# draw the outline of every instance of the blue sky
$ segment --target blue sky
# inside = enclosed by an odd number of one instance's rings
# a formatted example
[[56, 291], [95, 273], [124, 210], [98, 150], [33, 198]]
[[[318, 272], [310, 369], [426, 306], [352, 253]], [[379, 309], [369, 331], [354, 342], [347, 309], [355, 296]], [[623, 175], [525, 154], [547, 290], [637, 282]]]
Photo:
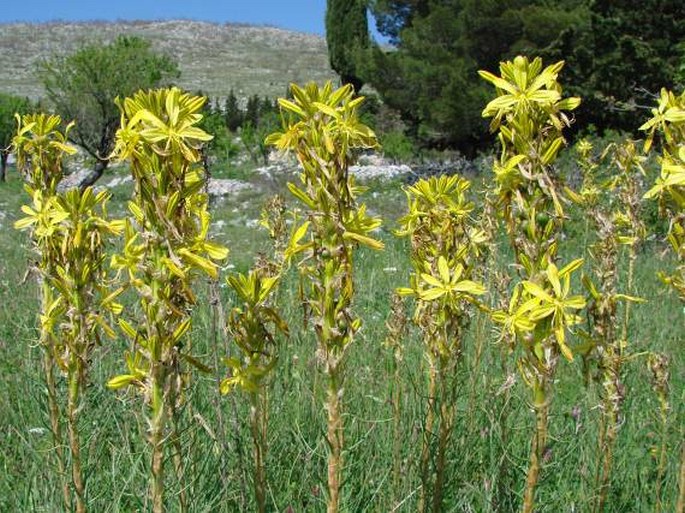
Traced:
[[72, 21], [91, 20], [121, 20], [188, 19], [217, 22], [235, 22], [255, 24], [266, 24], [297, 31], [324, 35], [324, 26], [325, 0], [152, 0], [5, 0], [0, 11], [0, 24], [18, 21], [39, 22], [58, 20]]

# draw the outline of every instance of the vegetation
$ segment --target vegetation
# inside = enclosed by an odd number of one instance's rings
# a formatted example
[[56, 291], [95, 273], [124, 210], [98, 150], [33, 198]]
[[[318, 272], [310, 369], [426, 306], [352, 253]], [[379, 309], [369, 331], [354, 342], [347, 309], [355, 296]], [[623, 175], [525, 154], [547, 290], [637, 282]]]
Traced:
[[494, 70], [500, 61], [522, 52], [538, 53], [552, 43], [562, 31], [581, 22], [586, 17], [584, 3], [573, 0], [552, 3], [537, 1], [494, 1], [446, 0], [437, 2], [403, 0], [399, 1], [379, 1], [372, 3], [372, 12], [378, 21], [377, 28], [397, 46], [391, 52], [376, 46], [367, 56], [365, 80], [379, 91], [384, 102], [398, 110], [412, 129], [413, 134], [423, 145], [444, 147], [448, 146], [471, 152], [485, 141], [485, 126], [480, 120], [480, 110], [488, 93], [475, 72], [480, 69]]
[[342, 84], [350, 84], [356, 92], [359, 92], [364, 83], [359, 70], [358, 62], [363, 51], [369, 47], [370, 42], [367, 17], [367, 0], [327, 0], [325, 17], [326, 31], [326, 38], [330, 63], [331, 67], [340, 77]]
[[[32, 198], [32, 206], [21, 207], [28, 216], [17, 221], [14, 226], [19, 229], [31, 228], [38, 260], [38, 277], [41, 284], [41, 347], [44, 353], [44, 368], [48, 390], [53, 438], [56, 445], [62, 444], [60, 411], [66, 410], [75, 510], [79, 513], [86, 512], [85, 485], [80, 453], [79, 413], [83, 408], [83, 395], [88, 379], [88, 365], [101, 333], [114, 338], [115, 333], [103, 316], [106, 311], [120, 313], [122, 306], [114, 301], [122, 289], [111, 291], [108, 286], [105, 263], [107, 238], [120, 233], [122, 222], [108, 221], [105, 206], [109, 193], [104, 191], [96, 195], [90, 188], [57, 194], [56, 187], [62, 177], [62, 157], [75, 151], [65, 143], [70, 126], [60, 132], [60, 117], [40, 115], [17, 116], [18, 128], [12, 145], [21, 165], [29, 175], [26, 190]], [[55, 370], [66, 374], [67, 400], [62, 401], [56, 391], [54, 381]], [[72, 491], [64, 480], [62, 485], [65, 509], [70, 510]], [[57, 467], [64, 472], [65, 462], [63, 453], [59, 449]]]
[[[664, 213], [669, 218], [669, 230], [667, 238], [676, 256], [676, 266], [672, 274], [662, 272], [661, 277], [665, 284], [673, 288], [679, 297], [681, 303], [685, 302], [685, 198], [684, 194], [685, 190], [685, 91], [679, 96], [663, 88], [657, 108], [652, 109], [653, 118], [641, 126], [641, 130], [647, 131], [648, 135], [645, 145], [645, 150], [650, 150], [655, 136], [658, 132], [662, 138], [662, 149], [660, 157], [661, 172], [654, 185], [644, 196], [648, 199], [658, 198]], [[666, 418], [670, 409], [668, 402], [668, 358], [662, 355], [653, 355], [650, 362], [655, 378], [655, 388], [660, 401], [662, 425], [666, 426]], [[685, 446], [681, 439], [679, 485], [679, 492], [676, 510], [681, 512], [685, 506]], [[662, 440], [656, 486], [656, 508], [658, 512], [662, 507], [661, 487], [665, 468], [665, 435]], [[683, 434], [681, 424], [681, 438]]]
[[547, 447], [548, 427], [553, 384], [560, 356], [573, 361], [573, 354], [566, 342], [568, 329], [582, 321], [579, 314], [586, 305], [584, 298], [570, 293], [571, 278], [584, 262], [582, 258], [576, 259], [559, 269], [556, 264], [558, 257], [558, 240], [562, 232], [564, 216], [560, 186], [551, 166], [564, 142], [561, 130], [570, 124], [566, 111], [574, 110], [581, 101], [576, 97], [562, 99], [560, 84], [556, 81], [564, 62], [543, 68], [541, 59], [530, 60], [520, 56], [513, 61], [501, 63], [499, 77], [481, 70], [481, 76], [496, 87], [498, 96], [486, 106], [483, 115], [492, 118], [491, 129], [497, 131], [502, 153], [494, 167], [497, 199], [506, 231], [514, 252], [520, 281], [515, 284], [508, 307], [493, 314], [494, 321], [503, 325], [502, 333], [514, 351], [520, 350], [517, 365], [521, 377], [531, 390], [531, 401], [536, 417], [524, 495], [523, 512], [531, 513], [535, 506], [535, 493]]
[[[211, 102], [175, 88], [141, 90], [116, 100], [118, 129], [109, 150], [132, 180], [97, 194], [89, 187], [62, 192], [63, 158], [75, 151], [67, 141], [78, 127], [46, 114], [18, 116], [13, 146], [32, 204], [21, 206], [20, 183], [11, 179], [0, 191], [0, 302], [0, 371], [8, 377], [1, 399], [0, 510], [131, 511], [561, 511], [680, 511], [685, 503], [684, 384], [682, 340], [685, 156], [685, 96], [663, 89], [648, 121], [641, 126], [645, 144], [619, 134], [603, 138], [592, 135], [567, 152], [570, 128], [583, 103], [561, 86], [563, 60], [544, 67], [542, 59], [519, 56], [499, 63], [499, 74], [484, 70], [523, 47], [553, 55], [572, 30], [632, 19], [619, 3], [567, 1], [561, 3], [379, 0], [370, 4], [396, 49], [356, 51], [363, 74], [383, 73], [385, 104], [367, 102], [349, 85], [296, 85], [276, 104], [257, 95]], [[359, 153], [378, 149], [376, 134], [365, 121], [374, 119], [396, 155], [413, 152], [415, 140], [441, 147], [482, 144], [481, 118], [488, 118], [498, 147], [483, 157], [486, 176], [437, 176], [412, 182], [369, 183], [371, 202], [364, 205], [351, 167]], [[295, 155], [300, 171], [296, 184], [274, 175], [268, 186], [291, 195], [271, 197], [261, 212], [262, 191], [255, 187], [210, 204], [207, 176], [240, 153], [260, 165], [272, 146]], [[647, 49], [653, 39], [628, 41], [626, 47]], [[30, 235], [24, 239], [5, 226], [5, 219]], [[33, 274], [17, 277], [27, 258]], [[387, 109], [394, 100], [405, 120]], [[22, 286], [34, 274], [39, 286]], [[485, 37], [490, 26], [501, 39]]]
[[266, 141], [280, 149], [294, 152], [303, 171], [300, 176], [301, 188], [289, 182], [288, 189], [308, 210], [308, 219], [297, 228], [285, 253], [287, 258], [303, 252], [298, 268], [307, 282], [305, 292], [308, 320], [312, 323], [317, 339], [317, 351], [328, 381], [326, 397], [328, 457], [328, 488], [327, 513], [337, 513], [340, 509], [343, 478], [343, 451], [344, 447], [343, 396], [345, 377], [345, 359], [354, 335], [361, 328], [361, 320], [355, 317], [351, 309], [355, 291], [353, 268], [355, 251], [358, 243], [379, 251], [384, 245], [368, 235], [382, 224], [380, 219], [368, 217], [365, 204], [357, 206], [356, 199], [361, 190], [348, 175], [353, 149], [372, 148], [377, 145], [374, 133], [359, 121], [357, 109], [363, 98], [353, 99], [353, 89], [348, 85], [334, 91], [329, 81], [322, 89], [312, 82], [304, 88], [292, 85], [293, 102], [282, 98], [279, 103], [288, 116], [284, 120], [283, 132], [272, 134]]
[[12, 139], [16, 130], [16, 125], [14, 115], [17, 113], [26, 114], [29, 107], [29, 103], [28, 99], [6, 94], [0, 93], [0, 182], [5, 182], [8, 158], [12, 150]]
[[550, 53], [567, 61], [569, 71], [567, 80], [569, 91], [586, 99], [577, 114], [581, 125], [593, 124], [599, 128], [611, 128], [624, 130], [635, 133], [647, 114], [652, 103], [662, 87], [672, 88], [676, 83], [682, 54], [674, 50], [685, 38], [685, 21], [682, 15], [682, 3], [676, 0], [655, 0], [637, 4], [629, 0], [600, 0], [589, 3], [589, 17], [562, 33], [553, 45]]
[[[444, 507], [443, 501], [447, 451], [454, 432], [456, 393], [461, 387], [457, 379], [465, 351], [464, 345], [473, 314], [472, 307], [479, 304], [478, 297], [487, 292], [483, 285], [473, 281], [478, 265], [482, 263], [482, 245], [486, 240], [485, 233], [474, 226], [470, 215], [475, 206], [465, 198], [470, 182], [457, 176], [444, 176], [421, 181], [406, 189], [409, 202], [407, 215], [400, 220], [402, 228], [401, 234], [411, 239], [411, 260], [413, 269], [410, 288], [399, 289], [400, 293], [416, 296], [417, 301], [413, 320], [421, 332], [425, 349], [428, 383], [427, 398], [420, 463], [422, 485], [418, 507], [419, 511], [441, 512]], [[433, 451], [434, 441], [437, 440], [437, 448]]]
[[370, 4], [380, 33], [389, 38], [394, 47], [391, 51], [375, 46], [363, 63], [365, 81], [379, 91], [384, 102], [400, 111], [422, 145], [455, 147], [467, 152], [483, 146], [485, 130], [479, 119], [479, 108], [487, 94], [477, 79], [476, 69], [493, 71], [501, 60], [509, 59], [520, 53], [539, 54], [568, 61], [567, 87], [570, 92], [586, 99], [576, 114], [581, 128], [592, 124], [600, 130], [612, 128], [635, 132], [651, 100], [662, 86], [673, 87], [680, 72], [682, 53], [675, 50], [685, 37], [681, 2], [656, 0], [652, 2], [566, 0], [559, 2], [546, 2], [541, 0], [507, 1], [437, 0], [376, 0]]
[[[588, 213], [597, 239], [588, 248], [593, 271], [583, 276], [583, 282], [589, 293], [588, 316], [588, 329], [583, 335], [586, 340], [580, 349], [588, 379], [592, 378], [600, 388], [601, 403], [598, 428], [599, 438], [596, 474], [597, 500], [593, 511], [603, 511], [608, 497], [615, 445], [623, 416], [622, 407], [627, 391], [623, 384], [623, 366], [630, 357], [628, 336], [629, 308], [624, 304], [623, 323], [619, 321], [619, 306], [621, 302], [642, 302], [640, 298], [618, 292], [620, 246], [628, 246], [629, 267], [626, 287], [628, 292], [632, 292], [636, 248], [645, 235], [645, 229], [634, 207], [639, 203], [639, 180], [644, 173], [641, 158], [633, 141], [628, 141], [621, 145], [607, 148], [602, 156], [612, 155], [612, 165], [602, 168], [611, 172], [606, 176], [597, 176], [599, 165], [591, 159], [592, 145], [586, 141], [581, 141], [578, 146], [584, 177], [580, 194], [573, 197]], [[621, 199], [617, 202], [610, 201], [609, 195], [616, 195]]]
[[95, 183], [105, 171], [109, 163], [109, 158], [114, 146], [114, 139], [120, 118], [120, 113], [114, 102], [114, 98], [129, 96], [138, 90], [157, 86], [177, 77], [179, 72], [177, 65], [170, 57], [159, 55], [152, 50], [149, 42], [139, 37], [120, 36], [112, 44], [90, 44], [65, 57], [55, 57], [41, 64], [40, 76], [48, 98], [57, 113], [65, 119], [74, 120], [76, 124], [70, 135], [70, 140], [81, 147], [95, 162], [93, 170], [79, 185], [82, 189]]
[[[114, 390], [130, 386], [139, 390], [146, 405], [146, 420], [149, 427], [148, 440], [151, 451], [151, 490], [152, 510], [156, 513], [164, 512], [164, 464], [167, 441], [173, 445], [175, 470], [179, 480], [183, 479], [183, 455], [179, 438], [178, 411], [183, 399], [184, 383], [187, 379], [186, 364], [205, 370], [184, 345], [185, 336], [191, 327], [190, 311], [197, 300], [191, 285], [198, 272], [217, 277], [217, 266], [213, 261], [227, 258], [228, 249], [208, 240], [210, 216], [207, 210], [207, 197], [203, 190], [205, 177], [200, 163], [200, 147], [212, 137], [195, 126], [201, 119], [200, 111], [205, 98], [192, 96], [173, 88], [140, 92], [119, 102], [121, 126], [116, 135], [115, 155], [120, 159], [129, 159], [135, 184], [134, 196], [128, 207], [133, 218], [126, 221], [123, 252], [113, 256], [112, 265], [127, 277], [128, 285], [138, 294], [142, 321], [131, 324], [122, 317], [119, 322], [122, 332], [131, 340], [131, 348], [125, 355], [127, 373], [109, 379], [108, 386]], [[180, 494], [181, 509], [185, 510], [185, 496]]]

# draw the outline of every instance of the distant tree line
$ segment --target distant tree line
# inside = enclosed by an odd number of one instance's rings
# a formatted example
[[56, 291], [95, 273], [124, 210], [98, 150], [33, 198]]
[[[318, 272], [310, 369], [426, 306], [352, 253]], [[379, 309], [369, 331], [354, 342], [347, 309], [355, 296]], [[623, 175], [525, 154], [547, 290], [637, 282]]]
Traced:
[[226, 160], [238, 152], [234, 142], [235, 136], [239, 136], [240, 142], [255, 163], [268, 163], [269, 149], [264, 142], [265, 138], [279, 126], [279, 110], [276, 100], [254, 94], [250, 96], [242, 103], [239, 99], [232, 88], [225, 99], [213, 99], [205, 104], [203, 111], [204, 118], [201, 124], [203, 129], [214, 136], [213, 140], [209, 142], [208, 149], [210, 154], [220, 160]]
[[487, 126], [479, 116], [488, 94], [485, 84], [477, 77], [477, 69], [497, 71], [499, 62], [519, 54], [538, 55], [549, 61], [565, 59], [564, 81], [571, 93], [583, 97], [583, 104], [576, 114], [579, 127], [593, 125], [600, 131], [607, 129], [635, 130], [661, 87], [682, 86], [685, 81], [685, 2], [679, 0], [496, 0], [327, 0], [327, 21], [343, 12], [367, 9], [373, 15], [378, 32], [388, 39], [390, 47], [368, 42], [367, 16], [352, 16], [327, 24], [327, 39], [332, 67], [345, 83], [368, 84], [378, 92], [383, 102], [400, 113], [414, 139], [427, 146], [476, 150], [487, 134]]
[[[69, 135], [71, 142], [81, 147], [93, 162], [91, 171], [80, 183], [81, 188], [94, 184], [108, 167], [116, 130], [120, 122], [120, 112], [115, 99], [130, 96], [138, 90], [171, 85], [181, 75], [175, 58], [154, 51], [149, 41], [139, 37], [122, 35], [110, 43], [86, 43], [70, 55], [56, 56], [39, 63], [38, 74], [46, 92], [46, 99], [40, 110], [52, 110], [67, 122], [76, 121]], [[224, 162], [240, 149], [234, 144], [234, 135], [240, 133], [240, 140], [255, 162], [266, 161], [269, 154], [263, 140], [278, 124], [278, 108], [274, 100], [253, 95], [241, 102], [232, 89], [225, 99], [206, 102], [204, 110], [203, 128], [215, 136], [208, 148], [210, 155]], [[27, 113], [38, 108], [25, 98], [0, 93], [0, 181], [4, 181], [12, 138], [16, 130], [15, 113]]]

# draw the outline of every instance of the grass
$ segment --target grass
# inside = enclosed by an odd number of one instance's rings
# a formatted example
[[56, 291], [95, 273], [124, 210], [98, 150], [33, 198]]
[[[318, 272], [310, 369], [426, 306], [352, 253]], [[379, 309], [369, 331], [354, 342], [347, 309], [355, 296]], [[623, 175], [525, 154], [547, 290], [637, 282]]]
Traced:
[[[373, 210], [388, 220], [380, 235], [387, 245], [385, 253], [361, 250], [356, 263], [358, 295], [355, 308], [365, 322], [351, 348], [345, 388], [346, 462], [342, 502], [344, 511], [361, 512], [391, 511], [395, 495], [403, 500], [395, 511], [415, 512], [419, 479], [418, 458], [423, 417], [422, 346], [415, 331], [408, 337], [401, 375], [403, 406], [401, 454], [406, 458], [399, 491], [392, 490], [392, 408], [389, 391], [392, 356], [382, 345], [392, 290], [407, 283], [409, 273], [408, 248], [389, 233], [406, 202], [397, 182], [373, 185], [365, 197]], [[36, 329], [37, 293], [34, 279], [22, 280], [29, 260], [25, 236], [11, 228], [26, 197], [14, 172], [0, 188], [0, 370], [4, 385], [0, 400], [0, 511], [60, 511], [59, 480], [49, 463], [52, 451]], [[474, 370], [473, 340], [468, 340], [463, 371], [476, 372], [475, 409], [468, 410], [468, 393], [458, 393], [456, 428], [447, 461], [446, 511], [510, 511], [519, 508], [528, 456], [531, 419], [526, 386], [517, 381], [508, 394], [497, 393], [506, 381], [494, 335], [489, 335], [479, 366]], [[293, 332], [281, 356], [270, 391], [267, 511], [325, 511], [326, 467], [324, 379], [316, 376], [315, 340], [311, 330], [302, 327], [296, 275], [289, 274], [278, 299]], [[89, 510], [101, 512], [147, 511], [147, 455], [142, 435], [146, 427], [128, 404], [135, 398], [105, 390], [105, 381], [122, 370], [121, 357], [124, 347], [123, 337], [97, 348], [81, 420], [84, 465]], [[251, 475], [248, 397], [220, 398], [217, 384], [218, 375], [195, 375], [182, 411], [182, 443], [187, 453], [185, 487], [190, 512], [254, 511], [250, 483], [240, 484]], [[579, 357], [573, 364], [559, 367], [550, 422], [548, 461], [536, 494], [540, 512], [588, 511], [592, 505], [599, 397], [594, 389], [585, 390]], [[636, 281], [638, 291], [649, 303], [633, 307], [630, 330], [632, 352], [659, 351], [670, 355], [672, 411], [668, 435], [668, 463], [664, 487], [664, 512], [675, 508], [679, 434], [685, 412], [685, 357], [683, 351], [683, 310], [673, 295], [665, 293], [655, 271], [671, 264], [659, 242], [650, 242], [639, 253]], [[657, 400], [650, 387], [650, 375], [644, 356], [636, 356], [625, 365], [625, 420], [619, 432], [607, 512], [637, 512], [653, 510], [656, 466], [652, 449], [660, 444]], [[257, 219], [265, 193], [252, 190], [214, 202], [213, 217], [225, 223], [214, 233], [231, 248], [229, 262], [241, 271], [249, 267], [256, 252], [269, 250], [267, 236], [247, 221]], [[204, 363], [213, 363], [213, 351], [224, 357], [230, 345], [221, 340], [214, 348], [208, 283], [202, 282], [191, 340]], [[580, 227], [559, 252], [570, 258], [580, 255]], [[114, 190], [111, 212], [120, 212], [129, 189], [123, 186]], [[175, 511], [179, 486], [168, 473], [169, 511]], [[231, 301], [226, 287], [219, 287], [224, 306]], [[509, 432], [506, 441], [502, 439], [504, 411]]]

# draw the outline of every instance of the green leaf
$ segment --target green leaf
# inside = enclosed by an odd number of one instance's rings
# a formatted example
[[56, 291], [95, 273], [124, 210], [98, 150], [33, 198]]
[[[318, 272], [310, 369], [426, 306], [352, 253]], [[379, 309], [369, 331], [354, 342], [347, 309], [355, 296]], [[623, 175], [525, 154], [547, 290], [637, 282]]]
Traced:
[[425, 301], [431, 301], [439, 298], [443, 296], [447, 293], [445, 289], [437, 288], [432, 288], [428, 289], [419, 291], [419, 298]]
[[279, 105], [285, 110], [293, 113], [302, 118], [306, 117], [306, 112], [296, 104], [288, 100], [283, 98], [279, 98], [278, 101]]
[[193, 367], [205, 374], [212, 374], [212, 369], [205, 365], [195, 358], [185, 353], [180, 353], [180, 357], [189, 364]]
[[217, 243], [206, 241], [203, 243], [203, 247], [208, 256], [214, 260], [222, 260], [227, 258], [229, 253], [229, 249]]
[[123, 374], [110, 379], [106, 385], [109, 389], [116, 390], [128, 386], [138, 379], [138, 376], [129, 374]]
[[177, 251], [183, 258], [193, 265], [207, 273], [207, 274], [213, 278], [217, 278], [217, 270], [216, 266], [213, 262], [194, 253], [185, 248], [182, 248]]
[[132, 340], [136, 338], [137, 334], [136, 328], [135, 330], [132, 325], [122, 318], [119, 318], [117, 321], [120, 327], [125, 334]]
[[343, 234], [343, 238], [353, 240], [363, 245], [375, 250], [383, 250], [385, 246], [382, 242], [358, 233], [348, 231]]
[[296, 185], [289, 182], [287, 186], [290, 192], [298, 199], [310, 208], [310, 209], [315, 210], [316, 206], [315, 202], [303, 191], [296, 186]]
[[448, 264], [446, 259], [441, 255], [438, 260], [438, 270], [440, 275], [440, 279], [441, 279], [443, 283], [448, 283], [450, 280], [450, 272]]
[[171, 338], [174, 345], [187, 333], [191, 326], [191, 319], [187, 318], [175, 329], [173, 333]]

